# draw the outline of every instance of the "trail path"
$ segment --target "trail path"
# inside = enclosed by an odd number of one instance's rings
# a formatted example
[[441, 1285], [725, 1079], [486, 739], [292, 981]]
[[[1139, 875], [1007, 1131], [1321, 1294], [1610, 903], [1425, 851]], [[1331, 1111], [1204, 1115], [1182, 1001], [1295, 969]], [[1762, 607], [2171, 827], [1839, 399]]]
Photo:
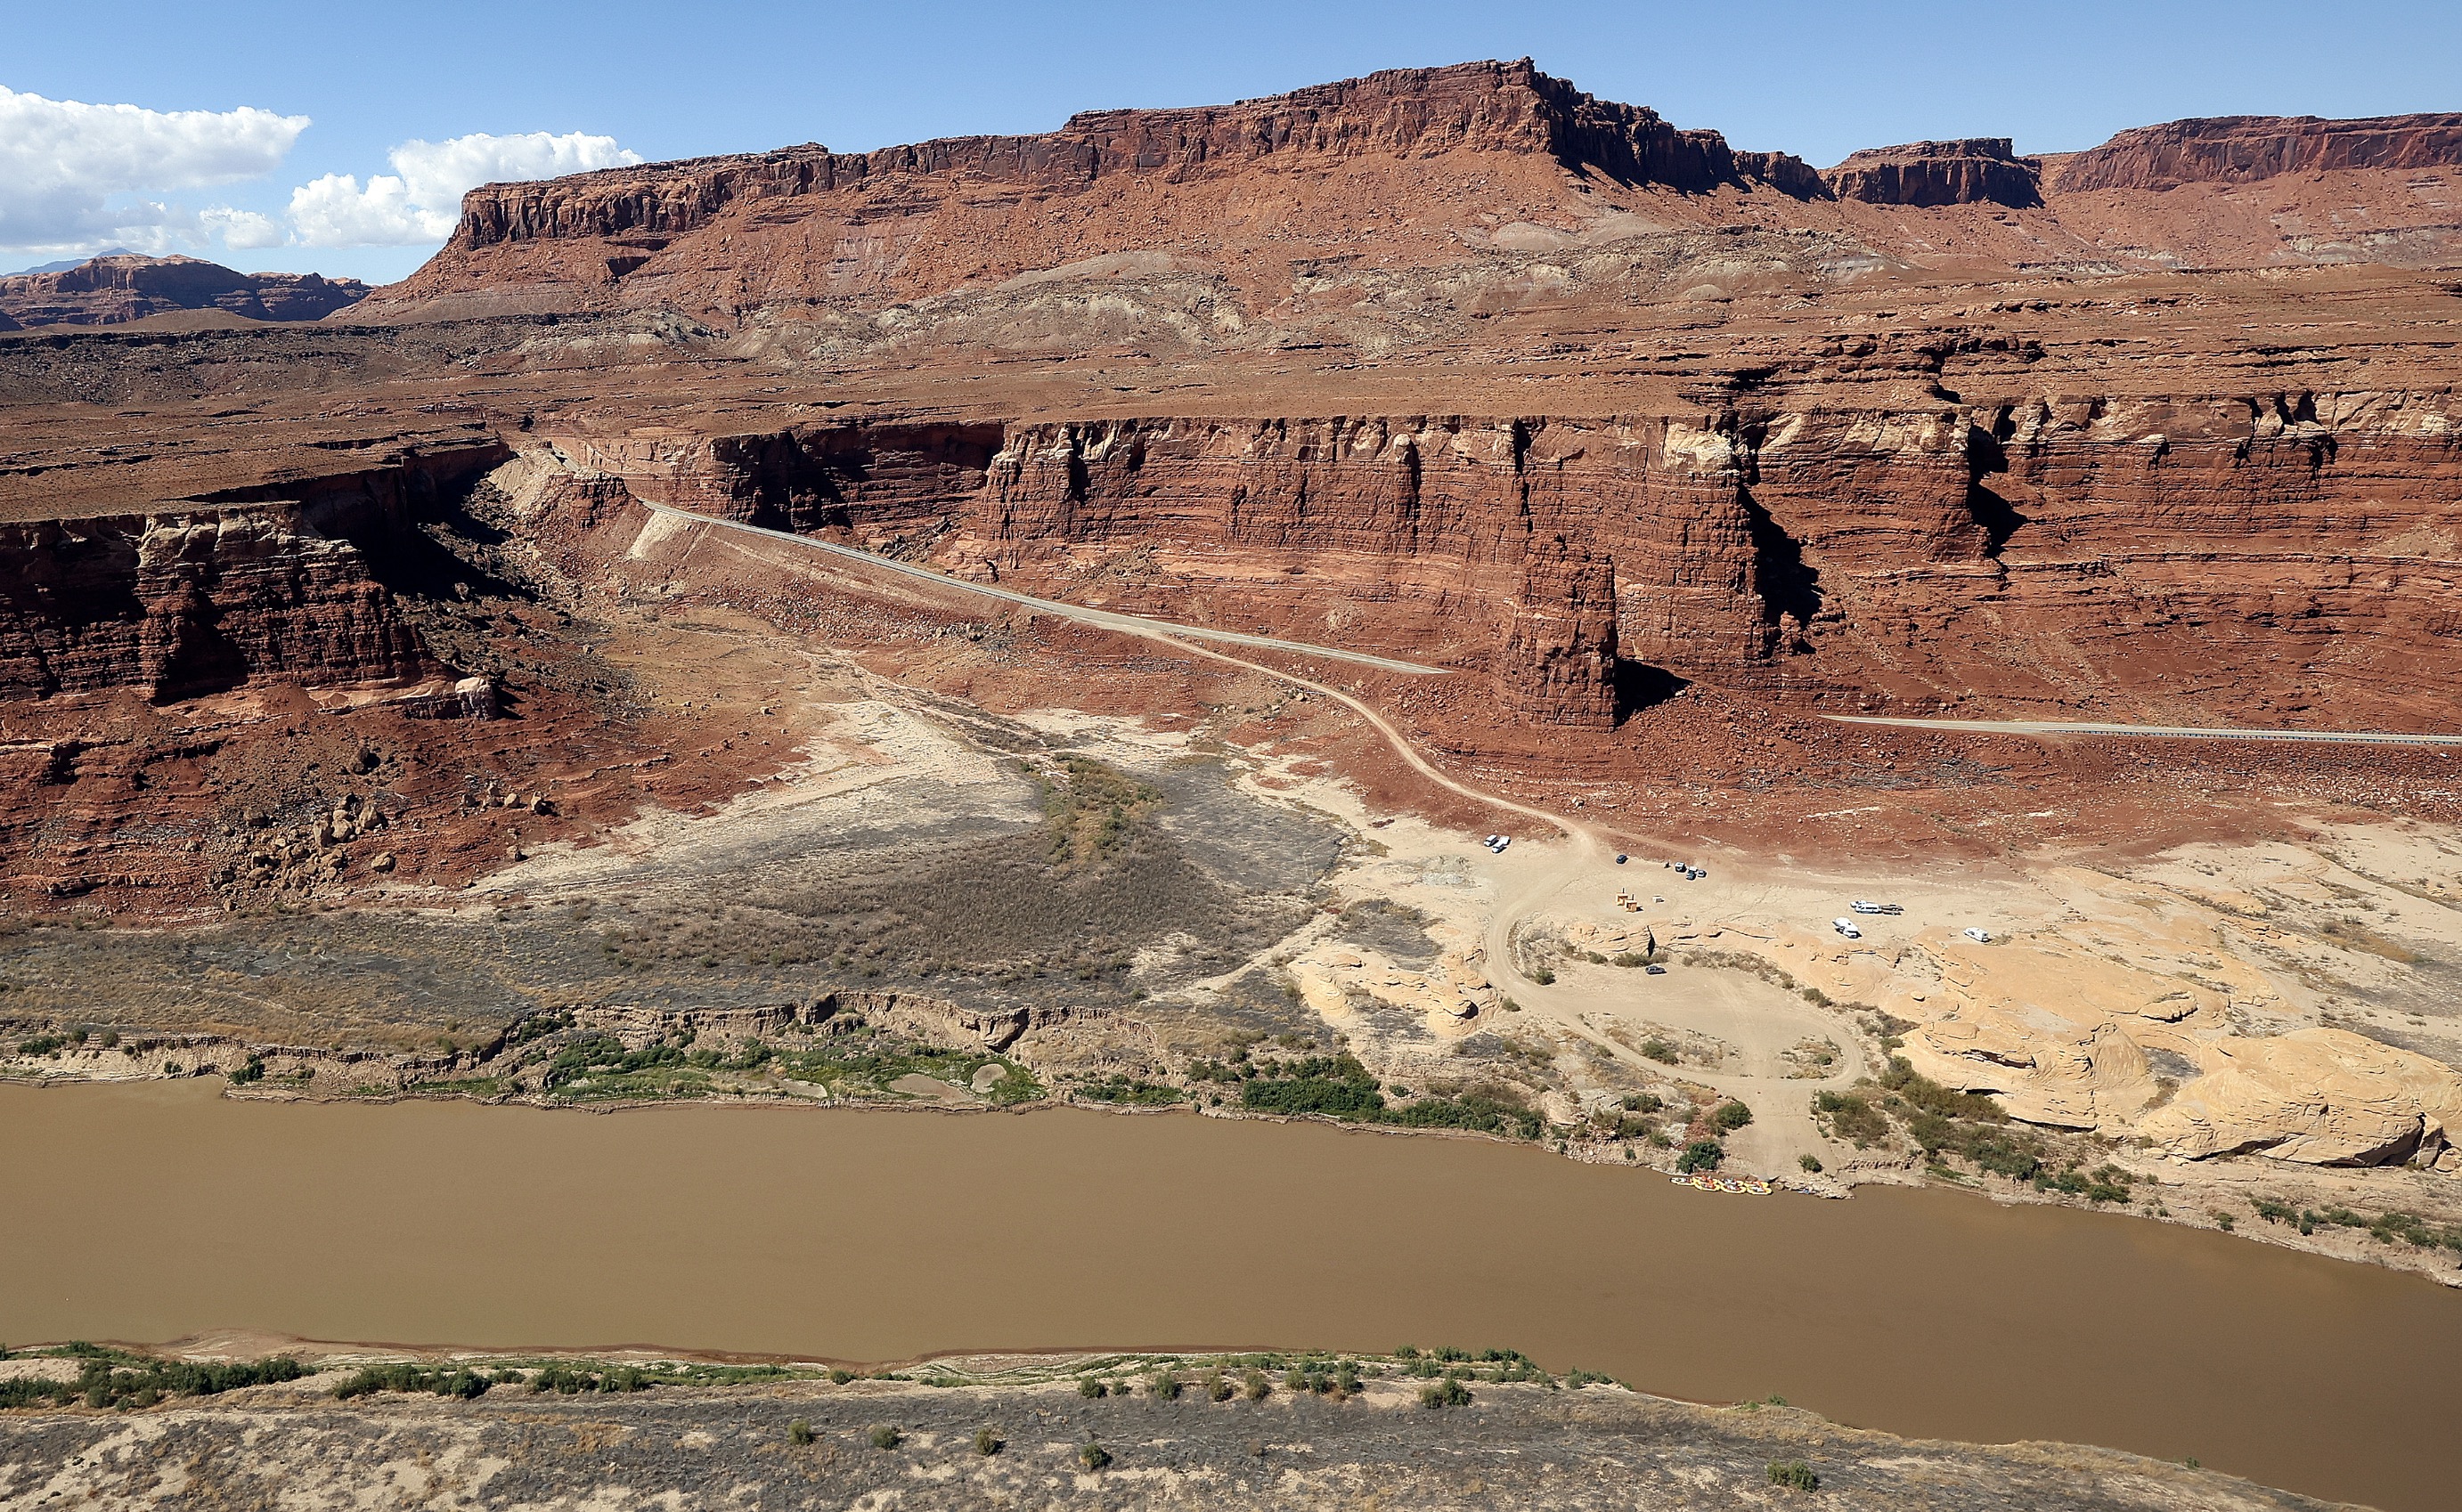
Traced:
[[986, 584], [976, 583], [855, 548], [799, 534], [701, 514], [642, 500], [643, 506], [655, 514], [767, 538], [824, 553], [868, 567], [1012, 604], [1091, 626], [1150, 639], [1208, 641], [1321, 657], [1405, 675], [1443, 676], [1454, 671], [1351, 650], [1272, 637], [1179, 624], [1033, 597]]
[[2462, 735], [2250, 729], [2230, 727], [2187, 727], [2081, 721], [1984, 720], [1830, 714], [1824, 717], [1844, 723], [1997, 734], [2041, 735], [2074, 734], [2159, 738], [2280, 741], [2332, 744], [2462, 745]]

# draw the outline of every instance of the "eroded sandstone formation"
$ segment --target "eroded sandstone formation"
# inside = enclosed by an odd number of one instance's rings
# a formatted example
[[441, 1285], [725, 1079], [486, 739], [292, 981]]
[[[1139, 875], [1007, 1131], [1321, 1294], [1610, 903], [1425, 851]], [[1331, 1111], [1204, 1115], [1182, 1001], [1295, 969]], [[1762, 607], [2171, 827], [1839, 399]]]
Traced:
[[2010, 138], [1968, 138], [1949, 141], [1931, 141], [1859, 151], [1821, 176], [1832, 194], [1841, 199], [1894, 205], [1933, 206], [1988, 202], [2019, 209], [2041, 206], [2041, 163], [2036, 160], [2016, 157]]
[[420, 563], [415, 513], [443, 484], [483, 469], [498, 453], [485, 450], [413, 455], [367, 471], [240, 489], [177, 508], [0, 524], [0, 698], [31, 698], [130, 687], [158, 701], [195, 697], [266, 676], [305, 685], [415, 680], [443, 671], [397, 610], [382, 576], [415, 574]]
[[2094, 149], [2063, 156], [2048, 175], [2050, 188], [2062, 194], [2103, 189], [2167, 189], [2189, 183], [2246, 183], [2289, 174], [2365, 170], [2413, 170], [2462, 165], [2462, 114], [2419, 114], [2358, 119], [2331, 120], [2311, 117], [2235, 117], [2187, 119], [2125, 131]]
[[184, 256], [159, 257], [111, 253], [62, 271], [0, 278], [0, 320], [12, 320], [0, 329], [121, 324], [174, 310], [213, 309], [266, 321], [313, 321], [355, 304], [368, 293], [368, 286], [355, 279], [328, 279], [316, 273], [241, 273], [217, 264]]

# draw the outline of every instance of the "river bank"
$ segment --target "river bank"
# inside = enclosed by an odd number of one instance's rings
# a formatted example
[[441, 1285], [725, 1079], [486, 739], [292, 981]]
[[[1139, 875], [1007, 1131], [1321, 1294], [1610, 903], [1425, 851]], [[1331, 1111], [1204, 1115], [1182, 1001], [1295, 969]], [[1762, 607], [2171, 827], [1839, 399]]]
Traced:
[[[2217, 1512], [2308, 1512], [2323, 1503], [2189, 1465], [2064, 1444], [1972, 1445], [1912, 1440], [1843, 1427], [1778, 1403], [1709, 1408], [1580, 1380], [1492, 1381], [1502, 1367], [1467, 1362], [1412, 1374], [1421, 1362], [1392, 1359], [1115, 1357], [941, 1361], [892, 1380], [793, 1378], [567, 1394], [558, 1385], [666, 1380], [661, 1372], [597, 1363], [436, 1361], [452, 1391], [456, 1368], [481, 1381], [475, 1400], [389, 1390], [337, 1399], [336, 1385], [364, 1383], [346, 1360], [304, 1379], [125, 1411], [0, 1411], [0, 1500], [32, 1502], [54, 1496], [139, 1507], [207, 1501], [247, 1505], [280, 1486], [287, 1505], [347, 1505], [380, 1500], [491, 1507], [542, 1503], [802, 1506], [1183, 1505], [1198, 1500], [1262, 1507], [1402, 1504], [1433, 1508], [1803, 1505], [1939, 1512], [2164, 1512], [2190, 1503]], [[1424, 1406], [1431, 1393], [1450, 1374], [1460, 1387], [1449, 1405]]]

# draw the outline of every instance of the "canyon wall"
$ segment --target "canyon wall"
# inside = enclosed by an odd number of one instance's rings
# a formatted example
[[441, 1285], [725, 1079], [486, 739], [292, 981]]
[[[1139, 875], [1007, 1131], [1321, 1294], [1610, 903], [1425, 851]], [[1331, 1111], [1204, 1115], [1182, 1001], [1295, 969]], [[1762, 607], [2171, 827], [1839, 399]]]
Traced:
[[1079, 603], [1493, 671], [1510, 708], [1537, 723], [1612, 723], [1618, 663], [1639, 663], [1683, 678], [1906, 710], [1944, 707], [1971, 695], [2025, 709], [2307, 711], [2315, 689], [2333, 721], [2452, 713], [2448, 695], [2417, 675], [2462, 649], [2462, 429], [2451, 394], [2299, 394], [2196, 403], [2051, 398], [1907, 413], [1807, 410], [1669, 417], [1316, 416], [1261, 420], [1166, 418], [1020, 424], [853, 422], [648, 446], [572, 446], [587, 466], [659, 502], [843, 540], [972, 578]]
[[2162, 190], [2192, 183], [2246, 183], [2285, 175], [2347, 170], [2413, 170], [2462, 165], [2462, 114], [2424, 114], [2384, 117], [2332, 120], [2316, 117], [2241, 117], [2186, 119], [2125, 131], [2100, 146], [2065, 156], [2047, 176], [2049, 188], [2062, 194], [2115, 189]]
[[441, 493], [508, 454], [490, 446], [425, 455], [391, 466], [235, 490], [129, 513], [0, 524], [0, 700], [128, 689], [162, 702], [221, 692], [264, 675], [310, 686], [421, 679], [444, 673], [402, 614], [388, 582], [415, 579], [427, 547], [416, 525]]
[[1860, 150], [1821, 176], [1835, 198], [1882, 204], [1919, 206], [1991, 203], [2016, 208], [2040, 207], [2042, 203], [2040, 161], [2017, 157], [2009, 138], [1974, 138]]

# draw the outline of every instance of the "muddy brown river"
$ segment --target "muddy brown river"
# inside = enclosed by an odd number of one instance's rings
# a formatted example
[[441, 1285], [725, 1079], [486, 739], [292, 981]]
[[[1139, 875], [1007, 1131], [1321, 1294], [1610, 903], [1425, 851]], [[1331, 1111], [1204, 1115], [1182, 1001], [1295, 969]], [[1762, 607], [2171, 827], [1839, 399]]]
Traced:
[[1654, 1393], [1717, 1401], [1780, 1395], [1836, 1419], [1907, 1434], [1977, 1440], [2067, 1439], [2204, 1462], [2292, 1489], [2411, 1512], [2453, 1506], [2462, 1393], [2462, 1295], [2418, 1278], [2110, 1214], [2001, 1206], [1952, 1193], [1869, 1189], [1850, 1203], [1697, 1194], [1652, 1173], [1578, 1165], [1524, 1146], [1195, 1118], [1064, 1112], [968, 1117], [686, 1105], [604, 1116], [449, 1103], [271, 1105], [227, 1100], [204, 1081], [0, 1091], [0, 1341], [161, 1341], [233, 1328], [336, 1341], [575, 1348], [633, 1344], [872, 1362], [941, 1352], [1051, 1347], [1515, 1347], [1551, 1368], [1603, 1370]]

